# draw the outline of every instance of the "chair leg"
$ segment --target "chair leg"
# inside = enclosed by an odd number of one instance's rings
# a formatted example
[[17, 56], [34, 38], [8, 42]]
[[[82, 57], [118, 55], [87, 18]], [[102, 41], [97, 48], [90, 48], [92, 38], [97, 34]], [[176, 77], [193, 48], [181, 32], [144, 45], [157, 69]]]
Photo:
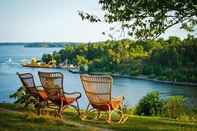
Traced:
[[76, 100], [77, 106], [77, 110], [79, 117], [80, 115], [80, 109], [79, 105], [78, 100]]
[[61, 101], [61, 105], [59, 106], [58, 115], [61, 119], [62, 118], [63, 112], [64, 110], [62, 109], [64, 109], [63, 102], [64, 101]]
[[58, 109], [55, 110], [55, 117], [59, 117], [59, 110], [60, 110], [58, 106]]
[[85, 120], [87, 117], [88, 112], [90, 105], [90, 103], [89, 103], [86, 109], [85, 113], [84, 113], [80, 116], [81, 120]]
[[41, 114], [41, 109], [38, 104], [37, 111], [37, 115], [40, 116]]
[[110, 105], [108, 105], [108, 116], [107, 123], [111, 124], [112, 122], [112, 111]]
[[57, 113], [57, 117], [60, 117], [61, 119], [61, 106], [59, 106]]
[[120, 115], [118, 123], [122, 123], [121, 122], [123, 119], [124, 116], [121, 106], [118, 111], [119, 116]]
[[36, 104], [37, 111], [37, 115], [40, 116], [41, 114], [41, 103], [38, 97], [38, 102]]
[[80, 116], [81, 114], [79, 104], [77, 100], [76, 101], [76, 105], [69, 105], [72, 107], [76, 110], [78, 115]]
[[120, 114], [120, 118], [118, 122], [119, 123], [121, 124], [125, 122], [128, 118], [128, 116], [123, 113], [123, 106], [122, 104], [119, 108], [118, 113]]
[[86, 109], [86, 112], [88, 112], [90, 105], [90, 103], [89, 103]]
[[96, 120], [100, 118], [101, 118], [101, 111], [97, 110], [97, 114], [95, 118]]

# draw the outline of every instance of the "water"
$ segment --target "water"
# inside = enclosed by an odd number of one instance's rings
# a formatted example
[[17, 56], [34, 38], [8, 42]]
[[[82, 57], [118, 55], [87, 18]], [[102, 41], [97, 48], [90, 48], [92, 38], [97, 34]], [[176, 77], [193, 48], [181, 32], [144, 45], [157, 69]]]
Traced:
[[[21, 85], [20, 81], [16, 75], [16, 72], [29, 72], [33, 74], [37, 85], [40, 85], [39, 79], [37, 73], [39, 71], [61, 71], [64, 75], [64, 87], [65, 91], [69, 92], [74, 91], [78, 91], [82, 93], [82, 97], [80, 100], [80, 107], [85, 108], [87, 105], [87, 100], [84, 93], [80, 80], [79, 74], [73, 74], [63, 69], [54, 69], [32, 68], [25, 68], [20, 65], [21, 61], [25, 59], [30, 59], [33, 57], [40, 58], [43, 53], [49, 53], [60, 50], [60, 48], [25, 48], [22, 46], [0, 46], [0, 102], [12, 102], [15, 100], [9, 98], [9, 95], [17, 90], [17, 88]], [[193, 104], [197, 105], [197, 87], [178, 86], [158, 83], [142, 80], [137, 80], [125, 78], [113, 78], [113, 85], [112, 92], [113, 96], [121, 95], [125, 96], [125, 101], [128, 106], [132, 106], [136, 104], [144, 95], [151, 91], [158, 91], [161, 93], [161, 97], [165, 98], [166, 97], [176, 95], [180, 95], [184, 96]]]

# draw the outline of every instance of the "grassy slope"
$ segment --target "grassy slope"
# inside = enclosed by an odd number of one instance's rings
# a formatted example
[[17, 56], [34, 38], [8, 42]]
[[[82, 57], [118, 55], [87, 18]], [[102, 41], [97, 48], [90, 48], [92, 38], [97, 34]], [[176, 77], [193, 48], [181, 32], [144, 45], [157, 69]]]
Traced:
[[[64, 119], [58, 119], [52, 116], [36, 116], [34, 113], [25, 111], [17, 111], [14, 105], [6, 104], [0, 104], [0, 130], [3, 131], [13, 130], [14, 131], [26, 130], [30, 131], [32, 130], [36, 131], [37, 130], [42, 131], [49, 130], [63, 130], [91, 130], [89, 131], [96, 130], [102, 130], [106, 129], [113, 130], [147, 130], [145, 131], [153, 130], [151, 131], [160, 130], [186, 130], [190, 131], [190, 130], [194, 131], [197, 130], [197, 123], [181, 122], [177, 122], [179, 121], [169, 119], [156, 117], [148, 117], [130, 116], [127, 122], [121, 125], [114, 122], [110, 125], [105, 123], [104, 118], [103, 116], [100, 120], [96, 120], [92, 119], [92, 114], [88, 120], [82, 121], [77, 117], [75, 113], [69, 110], [65, 111]], [[10, 110], [5, 110], [5, 109], [9, 109]]]

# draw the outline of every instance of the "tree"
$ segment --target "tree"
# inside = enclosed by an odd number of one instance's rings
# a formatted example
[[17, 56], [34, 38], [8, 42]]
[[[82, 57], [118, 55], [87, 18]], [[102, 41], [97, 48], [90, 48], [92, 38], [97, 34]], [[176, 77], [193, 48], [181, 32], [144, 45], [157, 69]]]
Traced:
[[89, 59], [87, 59], [83, 56], [77, 55], [76, 57], [77, 65], [79, 65], [80, 69], [80, 71], [88, 71], [88, 62], [89, 64], [88, 60]]
[[73, 64], [74, 59], [72, 59], [76, 56], [75, 49], [76, 48], [75, 45], [65, 45], [65, 47], [64, 47], [66, 59], [68, 60], [68, 64]]
[[66, 60], [67, 56], [66, 51], [63, 49], [62, 48], [59, 52], [61, 60], [61, 62], [64, 62]]
[[42, 59], [42, 61], [46, 63], [47, 64], [52, 61], [52, 55], [50, 54], [43, 54]]
[[83, 56], [77, 55], [76, 57], [77, 65], [84, 66], [82, 65], [87, 65], [88, 64], [88, 60]]
[[59, 65], [61, 61], [61, 56], [58, 52], [54, 51], [52, 56], [55, 61], [56, 65]]
[[127, 28], [130, 35], [134, 35], [138, 38], [147, 39], [152, 38], [156, 38], [166, 31], [169, 28], [175, 25], [180, 24], [181, 24], [181, 28], [186, 29], [186, 30], [191, 32], [197, 24], [197, 1], [195, 0], [99, 0], [99, 3], [105, 13], [104, 18], [102, 19], [88, 13], [80, 12], [79, 13], [82, 19], [87, 19], [91, 21], [92, 22], [98, 22], [103, 21], [108, 23], [119, 22], [120, 22], [122, 28], [124, 29]]

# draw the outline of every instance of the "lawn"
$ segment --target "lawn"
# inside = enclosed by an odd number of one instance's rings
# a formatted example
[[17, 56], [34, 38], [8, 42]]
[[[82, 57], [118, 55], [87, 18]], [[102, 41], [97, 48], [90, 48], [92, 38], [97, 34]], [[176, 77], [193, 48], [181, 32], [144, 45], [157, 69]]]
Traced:
[[[115, 121], [111, 124], [107, 124], [104, 119], [105, 113], [104, 115], [101, 119], [97, 120], [94, 119], [92, 114], [90, 114], [89, 118], [83, 121], [76, 115], [76, 113], [69, 109], [65, 111], [63, 119], [55, 118], [54, 116], [50, 115], [37, 116], [34, 112], [25, 110], [23, 109], [17, 109], [15, 105], [13, 104], [0, 104], [0, 130], [3, 131], [18, 131], [25, 130], [32, 131], [30, 130], [38, 131], [36, 130], [42, 131], [46, 131], [44, 130], [51, 131], [58, 131], [56, 130], [62, 131], [69, 130], [67, 131], [74, 130], [80, 130], [84, 131], [101, 130], [135, 130], [139, 131], [143, 130], [148, 131], [164, 130], [175, 131], [180, 130], [193, 131], [197, 130], [197, 123], [187, 122], [183, 122], [171, 119], [166, 118], [154, 117], [146, 117], [129, 115], [128, 121], [123, 124], [119, 124]], [[116, 119], [116, 116], [113, 117]]]

